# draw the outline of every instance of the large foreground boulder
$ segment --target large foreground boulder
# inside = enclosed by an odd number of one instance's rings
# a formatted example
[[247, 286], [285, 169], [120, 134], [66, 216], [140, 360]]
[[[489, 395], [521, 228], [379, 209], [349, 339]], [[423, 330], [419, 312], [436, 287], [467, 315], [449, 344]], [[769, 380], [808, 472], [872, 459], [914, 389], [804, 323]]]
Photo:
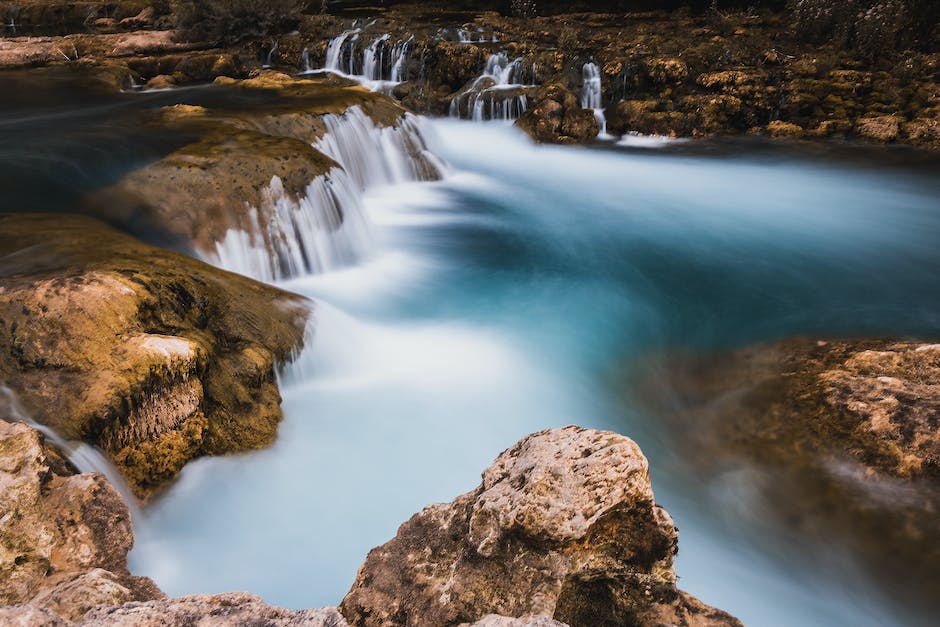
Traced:
[[301, 349], [310, 305], [305, 299], [208, 265], [180, 254], [152, 247], [86, 217], [51, 214], [0, 214], [0, 378], [15, 392], [29, 414], [67, 439], [84, 440], [99, 447], [113, 460], [139, 498], [144, 498], [173, 478], [187, 461], [204, 454], [218, 454], [262, 447], [272, 442], [282, 413], [274, 369]]
[[[127, 601], [156, 599], [164, 596], [151, 580], [129, 574], [126, 558], [133, 542], [129, 511], [120, 496], [101, 474], [77, 474], [57, 452], [49, 448], [38, 431], [22, 423], [12, 423], [0, 420], [0, 605], [29, 604], [67, 618], [78, 618], [96, 604], [120, 605]], [[43, 614], [42, 609], [25, 612], [26, 624], [37, 624]], [[14, 624], [11, 616], [5, 616], [0, 609], [0, 624]]]
[[633, 441], [618, 434], [571, 427], [532, 434], [501, 455], [483, 474], [482, 485], [447, 504], [431, 505], [403, 525], [393, 540], [371, 552], [339, 609], [356, 626], [440, 626], [475, 622], [492, 613], [510, 617], [537, 616], [554, 619], [575, 627], [613, 625], [739, 625], [738, 621], [677, 589], [673, 562], [679, 534], [669, 515], [654, 502], [645, 456]]

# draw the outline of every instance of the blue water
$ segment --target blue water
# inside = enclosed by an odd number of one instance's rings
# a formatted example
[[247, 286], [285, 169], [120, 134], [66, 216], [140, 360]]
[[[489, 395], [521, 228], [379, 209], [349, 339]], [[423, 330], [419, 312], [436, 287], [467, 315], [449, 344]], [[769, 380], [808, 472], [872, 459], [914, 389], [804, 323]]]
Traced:
[[615, 430], [635, 438], [650, 459], [656, 499], [673, 515], [681, 531], [678, 567], [681, 587], [753, 625], [880, 625], [906, 622], [845, 557], [824, 547], [811, 552], [744, 516], [728, 516], [728, 502], [746, 508], [750, 486], [746, 479], [708, 490], [686, 471], [655, 418], [629, 402], [622, 373], [643, 357], [665, 350], [709, 350], [800, 334], [939, 335], [940, 181], [903, 170], [842, 165], [770, 151], [704, 156], [667, 153], [536, 147], [507, 126], [435, 121], [436, 149], [455, 169], [447, 181], [375, 190], [367, 200], [378, 241], [373, 257], [355, 268], [284, 284], [317, 300], [315, 339], [283, 381], [285, 419], [274, 447], [251, 455], [196, 461], [184, 470], [180, 481], [138, 521], [133, 570], [152, 576], [169, 595], [245, 589], [271, 602], [296, 608], [336, 604], [346, 592], [368, 550], [394, 536], [397, 526], [430, 502], [448, 501], [479, 483], [479, 474], [497, 454], [528, 432], [571, 423]]

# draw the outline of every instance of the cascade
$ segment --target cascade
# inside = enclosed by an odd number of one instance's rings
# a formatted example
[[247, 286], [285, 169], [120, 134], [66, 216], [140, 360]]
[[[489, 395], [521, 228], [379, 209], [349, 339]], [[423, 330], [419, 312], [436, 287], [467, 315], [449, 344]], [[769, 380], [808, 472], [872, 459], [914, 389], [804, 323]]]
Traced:
[[451, 117], [469, 118], [478, 121], [489, 119], [512, 120], [517, 118], [526, 110], [528, 103], [525, 91], [528, 86], [522, 83], [524, 71], [521, 57], [510, 61], [505, 52], [491, 54], [487, 60], [483, 73], [464, 91], [451, 101], [450, 110]]
[[268, 68], [272, 67], [273, 63], [274, 56], [277, 51], [279, 47], [279, 41], [275, 40], [273, 45], [267, 53], [265, 62], [262, 67], [264, 68]]
[[607, 131], [607, 124], [602, 102], [602, 86], [600, 69], [595, 63], [589, 62], [584, 65], [582, 69], [582, 81], [581, 104], [582, 108], [593, 110], [600, 129], [598, 137], [609, 138]]
[[311, 66], [309, 51], [307, 47], [304, 47], [302, 51], [301, 58], [301, 64], [303, 68], [302, 73], [306, 74], [314, 72]]
[[268, 282], [309, 274], [317, 274], [356, 263], [369, 255], [373, 248], [373, 239], [369, 220], [362, 204], [362, 192], [374, 187], [405, 182], [437, 180], [447, 172], [447, 166], [429, 151], [419, 117], [407, 114], [396, 127], [379, 127], [358, 107], [351, 107], [343, 115], [331, 114], [322, 117], [327, 132], [314, 146], [341, 166], [313, 180], [298, 199], [285, 192], [281, 179], [275, 176], [262, 194], [260, 206], [248, 208], [247, 219], [237, 228], [229, 228], [224, 237], [206, 256], [212, 263], [228, 270]]
[[356, 43], [362, 33], [362, 28], [353, 28], [332, 39], [328, 45], [324, 69], [366, 82], [377, 83], [397, 83], [403, 81], [407, 56], [414, 39], [413, 36], [390, 45], [391, 35], [383, 34], [376, 38], [362, 51], [361, 56], [357, 55]]

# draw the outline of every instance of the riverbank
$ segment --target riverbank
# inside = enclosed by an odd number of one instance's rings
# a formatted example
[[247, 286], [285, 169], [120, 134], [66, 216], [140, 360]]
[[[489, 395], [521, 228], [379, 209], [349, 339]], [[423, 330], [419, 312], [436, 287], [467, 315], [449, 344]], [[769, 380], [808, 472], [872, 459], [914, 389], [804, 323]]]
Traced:
[[[575, 143], [593, 141], [600, 132], [616, 137], [632, 134], [695, 138], [746, 134], [788, 139], [856, 141], [917, 146], [932, 150], [940, 147], [940, 53], [911, 50], [872, 57], [865, 51], [837, 43], [808, 43], [794, 28], [790, 13], [769, 11], [581, 13], [524, 18], [456, 7], [454, 3], [403, 3], [383, 8], [343, 8], [342, 3], [324, 13], [301, 15], [293, 33], [222, 45], [209, 42], [187, 42], [179, 31], [94, 32], [120, 27], [82, 23], [82, 33], [49, 38], [8, 38], [0, 41], [0, 68], [68, 63], [100, 64], [123, 74], [123, 86], [163, 88], [213, 80], [219, 76], [244, 77], [262, 65], [290, 72], [324, 69], [386, 83], [386, 90], [415, 112], [476, 118], [525, 118], [524, 128], [540, 141]], [[124, 28], [173, 24], [171, 17], [126, 23]]]

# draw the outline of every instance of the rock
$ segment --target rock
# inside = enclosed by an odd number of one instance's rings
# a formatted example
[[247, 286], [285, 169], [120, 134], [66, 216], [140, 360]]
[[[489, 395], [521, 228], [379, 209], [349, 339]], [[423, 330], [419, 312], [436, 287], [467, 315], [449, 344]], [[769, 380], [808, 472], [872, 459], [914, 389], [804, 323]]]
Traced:
[[274, 369], [301, 348], [310, 303], [300, 298], [176, 253], [151, 247], [87, 217], [50, 214], [0, 214], [0, 376], [14, 390], [31, 416], [68, 439], [84, 440], [101, 448], [118, 467], [138, 496], [144, 498], [173, 478], [188, 460], [206, 454], [217, 454], [262, 447], [272, 442], [282, 413]]
[[858, 119], [856, 126], [856, 133], [863, 138], [882, 143], [888, 143], [897, 140], [900, 132], [900, 120], [895, 116], [883, 116]]
[[940, 575], [934, 566], [940, 558], [940, 532], [936, 523], [940, 504], [940, 345], [918, 341], [795, 339], [697, 359], [678, 359], [659, 369], [654, 385], [669, 392], [653, 408], [672, 429], [679, 454], [702, 481], [739, 473], [748, 477], [754, 491], [746, 506], [749, 517], [767, 511], [771, 524], [783, 525], [788, 533], [808, 539], [808, 549], [820, 542], [849, 551], [882, 583], [886, 591], [905, 603], [940, 611], [940, 602], [932, 592], [940, 587]]
[[648, 63], [648, 69], [649, 75], [653, 82], [660, 86], [678, 85], [682, 83], [687, 79], [689, 74], [688, 67], [684, 61], [676, 57], [658, 57], [651, 59]]
[[175, 87], [176, 85], [175, 79], [169, 75], [161, 74], [154, 77], [147, 81], [145, 88], [149, 90], [158, 89], [167, 89]]
[[226, 627], [234, 625], [256, 625], [268, 627], [349, 627], [347, 623], [335, 608], [292, 610], [270, 606], [258, 597], [247, 593], [226, 593], [212, 596], [206, 595], [189, 596], [143, 603], [129, 603], [119, 607], [102, 607], [87, 613], [79, 625], [91, 627], [120, 627], [131, 625], [138, 627]]
[[538, 142], [567, 144], [587, 142], [596, 138], [600, 130], [593, 111], [582, 109], [575, 95], [560, 83], [553, 83], [539, 90], [535, 96], [532, 107], [519, 118], [517, 125]]
[[795, 124], [775, 120], [769, 123], [766, 128], [767, 134], [773, 138], [781, 138], [800, 139], [804, 134], [804, 129]]
[[13, 606], [0, 606], [0, 624], [9, 627], [73, 627], [74, 623], [66, 620], [49, 610], [29, 605], [15, 605]]
[[570, 426], [530, 435], [502, 454], [483, 474], [482, 485], [447, 504], [429, 506], [406, 522], [393, 540], [371, 552], [339, 609], [356, 626], [431, 626], [464, 623], [505, 624], [487, 615], [551, 618], [574, 627], [613, 624], [659, 625], [672, 624], [739, 625], [737, 619], [703, 605], [677, 590], [673, 561], [677, 548], [677, 531], [669, 515], [653, 501], [646, 460], [635, 443], [621, 435]]
[[22, 423], [11, 423], [0, 419], [0, 512], [4, 512], [0, 537], [0, 605], [29, 604], [18, 612], [0, 609], [0, 621], [4, 624], [59, 624], [39, 607], [66, 618], [76, 618], [95, 605], [158, 598], [162, 595], [150, 579], [132, 576], [127, 569], [126, 557], [133, 543], [129, 510], [113, 487], [100, 474], [76, 474], [57, 452], [50, 449], [38, 431]]
[[[184, 104], [162, 109], [152, 123], [200, 137], [159, 160], [129, 174], [113, 186], [92, 196], [87, 202], [88, 210], [106, 218], [143, 219], [176, 240], [177, 245], [196, 251], [204, 258], [215, 258], [218, 246], [233, 229], [254, 235], [270, 250], [277, 250], [278, 243], [272, 229], [258, 227], [284, 222], [278, 206], [285, 199], [296, 204], [307, 197], [309, 184], [341, 166], [313, 146], [326, 134], [325, 115], [342, 115], [357, 106], [374, 124], [384, 127], [399, 126], [407, 112], [388, 97], [356, 86], [337, 85], [325, 80], [300, 80], [278, 72], [264, 71], [244, 80], [222, 77], [215, 80], [222, 87], [260, 94], [254, 104], [241, 110], [213, 110]], [[339, 215], [319, 219], [323, 228], [339, 228], [345, 216]], [[415, 152], [414, 158], [419, 161], [425, 157]]]
[[458, 627], [569, 627], [565, 624], [543, 616], [534, 616], [517, 618], [513, 618], [491, 614], [484, 617], [471, 625], [466, 623]]

